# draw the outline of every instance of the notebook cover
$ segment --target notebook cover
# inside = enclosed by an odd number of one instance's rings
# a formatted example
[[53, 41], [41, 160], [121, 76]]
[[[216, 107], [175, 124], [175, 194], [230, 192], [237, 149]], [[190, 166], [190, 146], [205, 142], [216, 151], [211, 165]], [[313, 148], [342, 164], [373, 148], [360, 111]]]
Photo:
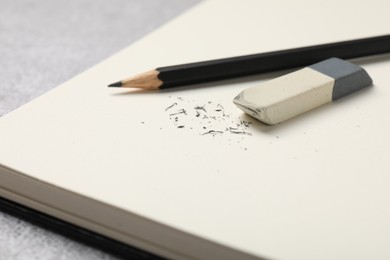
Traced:
[[119, 242], [97, 233], [61, 220], [30, 208], [4, 198], [0, 198], [0, 210], [9, 214], [46, 229], [60, 234], [71, 239], [73, 239], [80, 242], [124, 259], [156, 260], [163, 260], [164, 258], [134, 247], [130, 245]]

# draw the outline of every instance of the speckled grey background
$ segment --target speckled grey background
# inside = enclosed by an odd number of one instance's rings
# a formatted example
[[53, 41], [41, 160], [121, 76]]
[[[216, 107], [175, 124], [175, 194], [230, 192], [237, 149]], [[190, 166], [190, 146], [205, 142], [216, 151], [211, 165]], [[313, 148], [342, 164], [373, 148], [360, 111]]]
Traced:
[[[106, 0], [0, 0], [0, 116], [9, 112], [74, 76], [128, 45], [172, 18], [199, 2], [199, 0]], [[93, 248], [88, 247], [15, 218], [0, 211], [0, 260], [14, 259], [18, 260], [51, 259], [55, 260], [66, 259], [114, 259], [116, 258]]]

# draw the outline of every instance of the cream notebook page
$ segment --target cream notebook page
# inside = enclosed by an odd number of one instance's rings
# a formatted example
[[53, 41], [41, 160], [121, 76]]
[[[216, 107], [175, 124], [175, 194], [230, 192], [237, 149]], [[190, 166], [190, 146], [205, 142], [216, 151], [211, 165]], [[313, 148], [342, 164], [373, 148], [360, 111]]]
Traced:
[[[373, 78], [375, 86], [276, 126], [266, 126], [246, 116], [231, 102], [241, 90], [283, 74], [279, 72], [265, 75], [158, 92], [126, 89], [106, 88], [108, 84], [138, 73], [161, 66], [298, 47], [390, 33], [389, 1], [308, 1], [221, 1], [215, 0], [205, 2], [124, 50], [35, 100], [0, 119], [0, 163], [33, 179], [135, 214], [200, 237], [261, 257], [280, 259], [346, 259], [389, 258], [390, 224], [390, 209], [388, 205], [390, 177], [389, 150], [390, 112], [390, 61], [388, 55], [358, 61]], [[37, 196], [37, 191], [25, 187], [15, 191], [16, 183], [2, 179], [3, 196], [13, 193], [61, 210], [60, 200], [49, 194]], [[103, 220], [75, 211], [70, 205], [66, 214], [83, 218], [104, 226]], [[132, 230], [110, 222], [107, 228], [130, 234]]]

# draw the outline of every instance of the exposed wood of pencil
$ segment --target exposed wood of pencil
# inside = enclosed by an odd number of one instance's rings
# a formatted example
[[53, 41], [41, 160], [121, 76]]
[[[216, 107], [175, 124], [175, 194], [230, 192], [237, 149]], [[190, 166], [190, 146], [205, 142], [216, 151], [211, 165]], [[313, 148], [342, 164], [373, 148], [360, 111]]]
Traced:
[[206, 61], [163, 67], [135, 76], [126, 80], [108, 85], [111, 87], [132, 87], [148, 89], [161, 89], [187, 85], [245, 76], [261, 73], [293, 68], [306, 66], [333, 57], [337, 57], [343, 59], [347, 59], [380, 54], [390, 52], [390, 35], [378, 36], [325, 44], [263, 53]]
[[152, 90], [159, 89], [160, 87], [163, 83], [158, 77], [158, 76], [160, 72], [156, 70], [152, 70], [145, 72], [129, 78], [109, 85], [109, 87], [114, 87], [135, 88], [139, 88]]

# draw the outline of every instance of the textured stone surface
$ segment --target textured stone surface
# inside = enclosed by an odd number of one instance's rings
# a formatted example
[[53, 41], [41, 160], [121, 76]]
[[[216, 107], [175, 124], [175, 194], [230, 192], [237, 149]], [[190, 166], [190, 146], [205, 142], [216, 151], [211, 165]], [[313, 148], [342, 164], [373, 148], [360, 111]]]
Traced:
[[[9, 112], [74, 76], [128, 45], [195, 4], [200, 0], [161, 0], [147, 1], [125, 0], [56, 0], [52, 1], [38, 0], [0, 0], [0, 116]], [[56, 259], [115, 259], [114, 257], [99, 251], [45, 230], [0, 212], [0, 259], [30, 259]]]

